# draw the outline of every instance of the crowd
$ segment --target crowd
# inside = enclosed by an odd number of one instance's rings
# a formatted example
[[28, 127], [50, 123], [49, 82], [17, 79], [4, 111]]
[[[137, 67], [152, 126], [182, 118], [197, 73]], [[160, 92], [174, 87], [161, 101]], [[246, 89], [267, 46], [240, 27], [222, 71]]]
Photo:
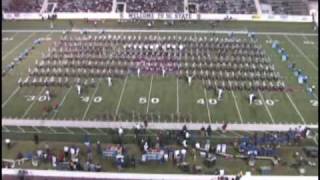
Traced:
[[272, 9], [272, 13], [275, 14], [279, 14], [283, 15], [287, 14], [296, 15], [307, 15], [309, 14], [308, 5], [308, 1], [298, 0], [261, 0], [260, 3], [270, 5]]
[[82, 0], [57, 0], [57, 6], [55, 10], [55, 12], [111, 12], [112, 8], [112, 0], [96, 0], [92, 1]]
[[[188, 10], [192, 13], [196, 13], [196, 6], [198, 6], [198, 12], [201, 13], [235, 14], [254, 14], [257, 12], [254, 0], [189, 0], [188, 2], [192, 4]], [[146, 13], [150, 12], [155, 13], [157, 12], [161, 13], [165, 12], [178, 13], [183, 13], [186, 6], [183, 0], [177, 0], [173, 1], [167, 0], [150, 0], [146, 1], [142, 0], [125, 0], [127, 12], [137, 12]], [[81, 0], [57, 0], [49, 2], [56, 2], [57, 6], [54, 12], [111, 12], [112, 8], [113, 0], [97, 0], [93, 1]], [[301, 14], [303, 15], [308, 13], [308, 8], [306, 3], [300, 0], [283, 0], [279, 1], [275, 0], [262, 0], [261, 3], [271, 5], [274, 14]], [[10, 0], [8, 5], [3, 7], [3, 12], [39, 12], [44, 1], [42, 0]]]
[[[234, 0], [194, 0], [188, 2], [198, 4], [200, 13], [220, 13], [241, 14], [252, 14], [256, 12], [255, 4], [253, 0], [240, 0], [242, 1]], [[169, 1], [171, 0], [151, 0], [147, 1], [141, 0], [126, 0], [126, 12], [140, 12], [144, 13], [151, 12], [156, 13], [154, 12], [164, 13], [162, 12], [183, 13], [184, 11], [185, 5], [183, 0]], [[56, 12], [111, 12], [112, 8], [113, 0], [97, 0], [93, 1], [79, 0], [56, 0], [57, 5], [55, 11]], [[10, 0], [9, 5], [2, 9], [6, 12], [40, 12], [41, 7], [43, 3], [43, 0]], [[189, 11], [194, 13], [195, 11], [194, 7], [191, 5]]]
[[[180, 168], [183, 172], [202, 173], [203, 169], [202, 165], [196, 165], [199, 157], [204, 165], [210, 168], [214, 167], [218, 156], [226, 158], [237, 157], [229, 153], [228, 148], [231, 143], [223, 144], [212, 143], [212, 131], [211, 126], [200, 128], [200, 137], [198, 132], [188, 130], [185, 125], [180, 131], [157, 131], [154, 136], [147, 132], [147, 122], [137, 124], [134, 128], [134, 136], [140, 149], [140, 155], [131, 152], [133, 150], [123, 145], [123, 139], [126, 133], [122, 127], [115, 130], [113, 134], [117, 139], [115, 143], [104, 146], [99, 141], [92, 143], [89, 136], [85, 134], [84, 141], [84, 148], [77, 145], [65, 145], [60, 149], [52, 148], [46, 142], [43, 147], [39, 146], [34, 152], [18, 152], [16, 156], [14, 164], [20, 165], [25, 161], [30, 160], [35, 167], [42, 163], [50, 163], [52, 168], [59, 170], [93, 171], [96, 172], [105, 171], [100, 163], [100, 159], [111, 162], [120, 171], [124, 168], [130, 167], [135, 168], [137, 164], [141, 165], [153, 161], [162, 164], [172, 162], [176, 167]], [[240, 138], [238, 146], [240, 152], [247, 157], [254, 158], [258, 156], [265, 156], [278, 157], [277, 151], [280, 145], [288, 145], [298, 143], [310, 134], [310, 128], [301, 127], [284, 132], [256, 133], [252, 135]], [[209, 173], [220, 175], [219, 179], [225, 179], [223, 170], [216, 169]], [[13, 149], [11, 139], [6, 139], [5, 141], [7, 150]], [[2, 163], [6, 168], [12, 166], [11, 160], [7, 160]], [[39, 144], [39, 136], [35, 134], [34, 139], [35, 144]], [[173, 146], [173, 143], [167, 140], [176, 140], [177, 146]], [[242, 176], [241, 173], [235, 178], [238, 179]]]
[[265, 133], [259, 136], [256, 133], [252, 136], [245, 136], [240, 139], [239, 147], [239, 151], [244, 154], [248, 156], [256, 157], [257, 156], [263, 156], [278, 157], [278, 150], [281, 145], [294, 144], [299, 144], [302, 140], [308, 136], [310, 132], [310, 128], [301, 127], [301, 126], [295, 129], [290, 129], [289, 131], [285, 132], [281, 132]]
[[232, 14], [252, 14], [256, 13], [256, 9], [255, 4], [253, 0], [194, 0], [188, 2], [193, 2], [197, 4], [199, 4], [199, 9], [200, 13], [212, 13], [227, 14], [225, 13]]
[[3, 7], [3, 11], [6, 12], [40, 12], [41, 6], [42, 6], [43, 0], [11, 0], [8, 5], [9, 6]]

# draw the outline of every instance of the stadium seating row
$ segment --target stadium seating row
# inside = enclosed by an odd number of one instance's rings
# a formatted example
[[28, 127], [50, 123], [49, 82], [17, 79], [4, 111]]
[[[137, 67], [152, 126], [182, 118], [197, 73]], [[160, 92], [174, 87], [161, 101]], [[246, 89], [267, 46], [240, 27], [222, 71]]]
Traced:
[[[256, 14], [257, 12], [256, 6], [254, 0], [188, 0], [190, 6], [186, 5], [184, 0], [177, 0], [173, 1], [167, 0], [150, 0], [146, 1], [142, 0], [124, 0], [122, 1], [118, 0], [117, 3], [126, 3], [126, 12], [157, 12], [159, 13], [164, 12], [181, 13], [187, 11], [195, 13], [197, 8], [199, 13], [237, 14]], [[50, 0], [46, 11], [50, 12], [54, 10], [54, 12], [112, 12], [113, 0], [97, 0], [93, 1], [81, 0]], [[283, 14], [308, 15], [308, 6], [306, 2], [302, 0], [261, 0], [261, 4], [270, 6], [273, 14]], [[3, 12], [39, 12], [44, 4], [44, 0], [8, 0], [7, 6], [3, 6]], [[56, 4], [55, 8], [53, 9], [53, 4]]]

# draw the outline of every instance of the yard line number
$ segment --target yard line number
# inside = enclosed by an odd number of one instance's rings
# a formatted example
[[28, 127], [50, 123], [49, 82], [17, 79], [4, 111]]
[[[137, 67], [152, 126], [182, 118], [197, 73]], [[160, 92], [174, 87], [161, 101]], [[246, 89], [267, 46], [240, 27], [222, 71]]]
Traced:
[[[217, 104], [217, 100], [213, 98], [209, 98], [207, 101], [208, 104], [211, 105], [216, 105]], [[205, 105], [206, 104], [206, 100], [203, 98], [201, 98], [197, 100], [196, 103], [201, 105]]]
[[[97, 97], [93, 97], [93, 102], [95, 103], [99, 103], [104, 99], [100, 96], [95, 96]], [[82, 101], [88, 103], [90, 101], [90, 97], [88, 96], [82, 96], [80, 97]]]
[[[258, 99], [254, 101], [254, 104], [258, 106], [262, 106], [263, 104], [263, 103], [267, 105], [270, 106], [274, 106], [275, 102], [279, 102], [279, 100], [277, 99], [273, 100], [271, 99], [267, 99], [263, 102], [263, 100]], [[218, 102], [218, 100], [214, 98], [211, 98], [207, 100], [207, 103], [210, 105], [216, 105]], [[205, 105], [206, 104], [206, 100], [203, 98], [201, 98], [197, 100], [196, 103], [201, 105]]]
[[314, 42], [312, 41], [304, 41], [304, 44], [309, 45], [314, 45]]
[[311, 100], [310, 101], [311, 105], [315, 107], [319, 106], [318, 105], [318, 100], [313, 100], [315, 99]]
[[27, 95], [25, 96], [27, 101], [29, 102], [33, 101], [37, 101], [41, 102], [48, 101], [48, 100], [47, 96], [43, 95], [41, 96]]
[[267, 99], [263, 102], [264, 101], [260, 99], [256, 99], [254, 102], [254, 104], [258, 106], [262, 106], [263, 104], [263, 103], [267, 105], [268, 106], [274, 106], [275, 102], [276, 102], [280, 101], [276, 99], [277, 100]]
[[[153, 104], [158, 104], [160, 101], [160, 99], [156, 97], [152, 97], [151, 99], [150, 97], [150, 102]], [[138, 101], [139, 104], [146, 104], [148, 101], [146, 97], [140, 97]]]

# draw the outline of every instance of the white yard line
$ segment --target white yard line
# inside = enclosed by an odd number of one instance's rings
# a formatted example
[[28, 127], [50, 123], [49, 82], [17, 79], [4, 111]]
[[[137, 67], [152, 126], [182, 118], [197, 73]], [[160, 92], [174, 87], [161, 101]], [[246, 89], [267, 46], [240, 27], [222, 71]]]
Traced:
[[96, 129], [102, 134], [105, 135], [108, 134], [102, 130], [101, 129], [97, 127]]
[[95, 96], [101, 81], [100, 79], [92, 95], [90, 100], [84, 113], [82, 119], [83, 121], [85, 119], [90, 108], [93, 100]]
[[293, 45], [300, 54], [309, 62], [316, 71], [318, 71], [318, 67], [309, 59], [311, 58], [308, 58], [306, 54], [291, 40], [287, 35], [284, 35], [285, 38], [289, 41], [291, 45]]
[[[20, 88], [20, 87], [21, 86], [17, 87], [14, 91], [9, 97], [2, 105], [2, 108], [4, 108], [11, 98], [17, 93]], [[46, 37], [50, 36], [52, 33], [51, 31], [50, 33], [46, 35]], [[1, 58], [4, 59], [4, 58], [5, 57]]]
[[26, 131], [22, 128], [19, 126], [16, 127], [22, 132], [25, 133]]
[[118, 115], [119, 108], [121, 103], [122, 98], [126, 85], [128, 77], [128, 74], [125, 79], [125, 81], [122, 88], [118, 103], [117, 105], [115, 114]]
[[262, 98], [263, 104], [265, 108], [266, 109], [269, 116], [273, 124], [275, 123], [274, 119], [268, 107], [265, 103], [265, 101], [261, 92], [260, 93], [260, 89], [258, 92], [260, 97]]
[[318, 145], [318, 139], [317, 141], [318, 134], [317, 132], [313, 138], [312, 138], [316, 145]]
[[6, 126], [2, 126], [3, 129], [5, 129], [5, 132], [10, 132], [10, 131]]
[[69, 134], [73, 134], [75, 133], [68, 128], [67, 127], [63, 127], [65, 130], [69, 132]]
[[33, 126], [31, 126], [37, 133], [41, 133], [41, 131], [37, 128]]
[[235, 104], [238, 114], [238, 115], [240, 119], [241, 123], [243, 123], [243, 119], [239, 108], [237, 102], [236, 98], [232, 89], [231, 91]]
[[236, 138], [242, 137], [244, 136], [238, 133], [235, 132], [237, 131], [227, 131], [235, 135]]
[[150, 112], [149, 111], [150, 98], [152, 89], [153, 75], [151, 77], [149, 89], [148, 97], [147, 102], [147, 106], [146, 113]]
[[55, 118], [59, 110], [62, 106], [63, 105], [65, 100], [72, 88], [73, 87], [70, 87], [65, 94], [62, 100], [59, 105], [58, 109], [54, 112], [54, 114], [52, 118], [53, 120]]
[[304, 118], [301, 114], [299, 110], [291, 98], [287, 92], [285, 92], [286, 95], [294, 108], [297, 113], [304, 124], [306, 124], [306, 122]]
[[57, 133], [58, 132], [51, 127], [49, 125], [47, 128], [51, 130], [53, 133]]
[[16, 94], [20, 88], [20, 86], [16, 88], [4, 103], [2, 103], [2, 108], [4, 108], [8, 102], [9, 102], [12, 97], [16, 95]]
[[209, 107], [207, 95], [207, 92], [204, 86], [203, 90], [204, 89], [205, 100], [208, 114], [209, 123], [211, 124], [212, 123], [211, 120], [210, 110]]
[[12, 49], [2, 57], [2, 61], [3, 61], [11, 54], [18, 48], [28, 40], [36, 33], [34, 32], [28, 36], [27, 37], [27, 38], [20, 42], [16, 47]]
[[[35, 126], [40, 127], [42, 126], [47, 127], [49, 126], [55, 128], [97, 128], [95, 127], [104, 128], [118, 128], [120, 123], [124, 129], [132, 129], [138, 122], [131, 122], [117, 121], [117, 122], [109, 120], [103, 121], [94, 121], [72, 120], [63, 120], [61, 119], [57, 120], [35, 119], [37, 120], [25, 119], [2, 118], [2, 125], [5, 126], [23, 126], [21, 127], [28, 126]], [[291, 128], [292, 129], [296, 128], [300, 126], [306, 126], [312, 129], [318, 129], [318, 124], [274, 124], [266, 123], [262, 124], [252, 123], [248, 124], [232, 123], [228, 123], [228, 130], [241, 131], [247, 132], [252, 131], [287, 131]], [[149, 129], [155, 129], [180, 130], [186, 123], [158, 123], [154, 122], [154, 123], [150, 122], [148, 126]], [[207, 126], [210, 124], [208, 123], [199, 122], [197, 123], [188, 124], [188, 130], [199, 130], [203, 126]], [[211, 126], [213, 130], [220, 128], [224, 124], [220, 123], [212, 123]]]
[[89, 135], [93, 134], [91, 133], [85, 129], [83, 128], [78, 128], [80, 129], [84, 132]]
[[179, 79], [177, 78], [176, 82], [177, 80], [177, 110], [176, 110], [178, 114], [179, 112]]
[[[12, 36], [7, 36], [5, 37], [5, 36], [3, 36], [3, 34], [2, 34], [2, 38], [12, 38], [17, 35], [19, 32], [12, 32], [13, 34]], [[3, 33], [3, 32], [2, 32]]]
[[[33, 106], [36, 102], [37, 101], [33, 101], [29, 106], [23, 115], [22, 118], [25, 118], [26, 116], [32, 108]], [[42, 94], [45, 89], [45, 87], [43, 87], [39, 94], [40, 96]]]
[[[287, 92], [285, 92], [285, 93], [291, 104], [294, 108], [297, 113], [304, 124], [306, 124], [306, 123], [303, 117], [297, 107], [294, 102], [291, 98]], [[269, 40], [273, 40], [272, 39], [268, 34], [267, 37]]]
[[[162, 29], [72, 29], [71, 32], [80, 32], [84, 31], [91, 32], [101, 32], [101, 30], [103, 30], [106, 32], [130, 32], [134, 33], [139, 32], [148, 33], [152, 32], [161, 33], [196, 33], [194, 32], [201, 33], [206, 33], [227, 34], [231, 32], [235, 34], [246, 34], [249, 32], [247, 31], [227, 30], [180, 30]], [[303, 36], [301, 35], [308, 36], [318, 36], [318, 34], [316, 33], [300, 33], [280, 32], [255, 32], [255, 34], [260, 35], [282, 35], [299, 36]], [[40, 30], [38, 29], [35, 29], [31, 30], [2, 30], [2, 32], [50, 32], [61, 33], [66, 30], [54, 30], [44, 29]]]
[[317, 141], [316, 137], [313, 137], [313, 141], [314, 141], [316, 145], [318, 145], [318, 141]]
[[313, 93], [314, 96], [317, 100], [318, 98], [318, 97], [316, 93]]

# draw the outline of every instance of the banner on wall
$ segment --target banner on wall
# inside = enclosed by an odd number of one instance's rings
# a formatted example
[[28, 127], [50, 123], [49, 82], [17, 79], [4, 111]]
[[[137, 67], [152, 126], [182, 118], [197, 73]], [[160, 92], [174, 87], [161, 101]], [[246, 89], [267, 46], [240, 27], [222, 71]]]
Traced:
[[[228, 17], [232, 17], [232, 20], [247, 21], [267, 21], [290, 22], [312, 22], [312, 16], [282, 15], [276, 15], [264, 14], [260, 15], [254, 14], [210, 14], [206, 14], [174, 13], [117, 13], [73, 13], [56, 13], [58, 19], [118, 19], [135, 20], [133, 19], [142, 20], [202, 20], [206, 21], [215, 20], [222, 20]], [[3, 18], [7, 19], [36, 20], [37, 19], [45, 18], [50, 14], [46, 13], [41, 14], [37, 13], [3, 13]]]
[[136, 19], [153, 20], [192, 20], [192, 18], [191, 14], [187, 13], [128, 13], [128, 19]]

